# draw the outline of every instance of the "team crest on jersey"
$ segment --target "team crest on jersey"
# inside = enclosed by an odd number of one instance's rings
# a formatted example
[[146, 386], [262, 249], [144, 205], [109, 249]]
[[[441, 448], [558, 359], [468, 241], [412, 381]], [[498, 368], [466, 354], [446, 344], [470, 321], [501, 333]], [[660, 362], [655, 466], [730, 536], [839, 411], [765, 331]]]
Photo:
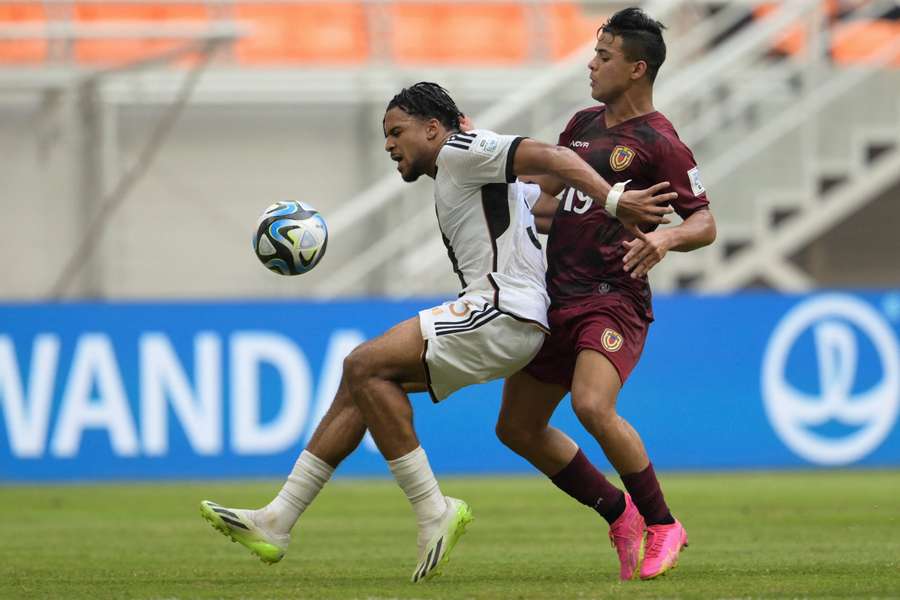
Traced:
[[610, 158], [610, 165], [613, 170], [617, 172], [622, 171], [630, 165], [635, 155], [635, 151], [628, 147], [621, 145], [617, 145], [612, 151]]
[[622, 347], [624, 339], [622, 335], [614, 330], [606, 327], [601, 336], [601, 342], [604, 349], [609, 352], [613, 353], [618, 351]]

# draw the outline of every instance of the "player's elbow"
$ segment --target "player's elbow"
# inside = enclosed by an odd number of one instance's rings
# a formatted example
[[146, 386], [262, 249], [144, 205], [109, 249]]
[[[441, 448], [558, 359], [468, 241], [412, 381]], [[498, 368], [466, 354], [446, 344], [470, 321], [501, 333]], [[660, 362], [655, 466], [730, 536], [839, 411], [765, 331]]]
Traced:
[[552, 156], [551, 160], [553, 164], [560, 168], [573, 162], [579, 162], [581, 159], [578, 154], [568, 147], [560, 146], [553, 146], [551, 152]]
[[706, 214], [706, 218], [701, 232], [700, 241], [703, 246], [708, 246], [715, 242], [717, 235], [717, 228], [715, 220], [711, 212], [707, 209]]
[[703, 209], [690, 216], [687, 223], [689, 227], [686, 231], [690, 231], [686, 243], [681, 250], [688, 251], [702, 248], [711, 244], [715, 241], [717, 234], [716, 224], [711, 212], [707, 209]]

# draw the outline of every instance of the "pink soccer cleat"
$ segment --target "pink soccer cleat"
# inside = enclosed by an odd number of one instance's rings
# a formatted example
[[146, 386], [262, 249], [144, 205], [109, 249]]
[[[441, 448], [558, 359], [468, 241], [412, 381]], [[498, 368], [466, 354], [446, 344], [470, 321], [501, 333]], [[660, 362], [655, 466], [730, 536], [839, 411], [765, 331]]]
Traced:
[[640, 570], [640, 578], [645, 580], [654, 578], [677, 566], [679, 555], [682, 548], [688, 546], [688, 539], [686, 531], [682, 524], [677, 520], [672, 524], [651, 525], [647, 527], [647, 533], [643, 563]]
[[635, 577], [640, 560], [640, 550], [644, 535], [645, 523], [629, 494], [625, 493], [626, 506], [624, 512], [611, 524], [609, 533], [610, 541], [617, 552], [620, 564], [620, 580], [629, 580]]

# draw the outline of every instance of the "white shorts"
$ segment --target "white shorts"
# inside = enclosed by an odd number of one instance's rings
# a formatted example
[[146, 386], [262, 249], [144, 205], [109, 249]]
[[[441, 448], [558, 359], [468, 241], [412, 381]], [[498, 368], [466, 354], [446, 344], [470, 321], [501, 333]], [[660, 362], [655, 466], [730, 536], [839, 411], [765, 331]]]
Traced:
[[545, 332], [535, 323], [518, 319], [495, 308], [492, 304], [477, 296], [464, 296], [459, 299], [419, 312], [420, 325], [425, 344], [423, 357], [429, 394], [434, 402], [439, 402], [460, 388], [509, 376], [526, 366], [538, 352], [544, 340]]

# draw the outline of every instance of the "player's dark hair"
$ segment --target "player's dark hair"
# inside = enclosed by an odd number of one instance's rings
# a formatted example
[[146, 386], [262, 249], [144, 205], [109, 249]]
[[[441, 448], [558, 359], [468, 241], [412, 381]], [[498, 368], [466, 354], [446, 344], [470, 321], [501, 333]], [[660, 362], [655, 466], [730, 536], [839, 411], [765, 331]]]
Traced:
[[598, 34], [607, 33], [622, 39], [622, 46], [624, 54], [629, 61], [643, 60], [647, 65], [647, 77], [652, 85], [659, 70], [666, 57], [666, 46], [661, 32], [666, 27], [661, 23], [651, 18], [639, 8], [630, 7], [621, 10], [611, 16], [603, 26], [598, 30]]
[[386, 111], [395, 107], [399, 108], [408, 114], [426, 119], [436, 118], [450, 131], [459, 131], [460, 119], [463, 115], [446, 90], [438, 84], [429, 82], [419, 82], [407, 88], [402, 89], [388, 104]]

